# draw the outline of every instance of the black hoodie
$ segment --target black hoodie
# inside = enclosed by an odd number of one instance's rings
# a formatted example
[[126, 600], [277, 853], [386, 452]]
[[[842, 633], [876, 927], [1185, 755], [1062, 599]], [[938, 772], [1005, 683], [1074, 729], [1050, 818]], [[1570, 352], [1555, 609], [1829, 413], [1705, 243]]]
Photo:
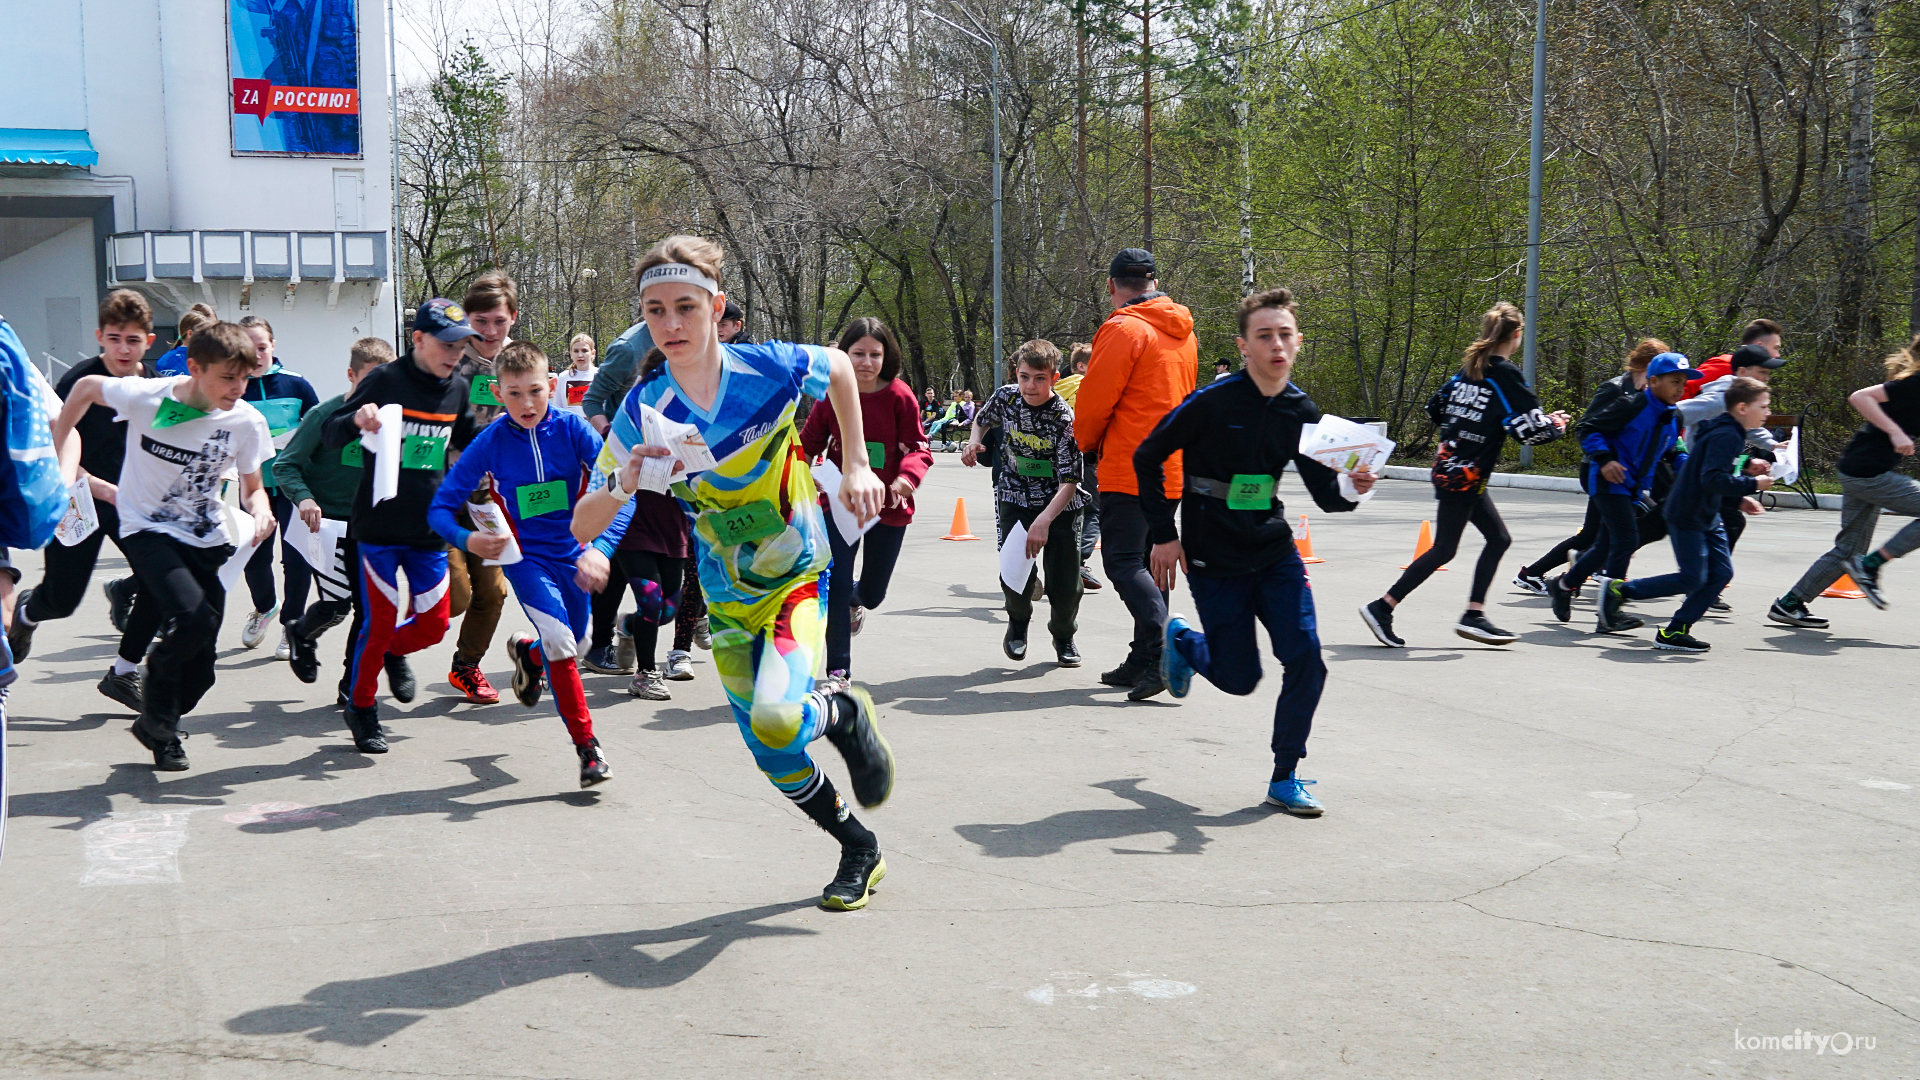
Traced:
[[427, 524], [426, 512], [445, 474], [448, 444], [463, 445], [471, 438], [472, 420], [467, 405], [468, 381], [459, 374], [441, 380], [424, 370], [411, 355], [368, 371], [338, 411], [322, 426], [322, 439], [328, 447], [343, 448], [361, 435], [354, 418], [361, 405], [401, 404], [405, 423], [397, 495], [375, 506], [372, 497], [377, 455], [367, 451], [350, 521], [350, 533], [356, 541], [439, 549], [446, 544]]

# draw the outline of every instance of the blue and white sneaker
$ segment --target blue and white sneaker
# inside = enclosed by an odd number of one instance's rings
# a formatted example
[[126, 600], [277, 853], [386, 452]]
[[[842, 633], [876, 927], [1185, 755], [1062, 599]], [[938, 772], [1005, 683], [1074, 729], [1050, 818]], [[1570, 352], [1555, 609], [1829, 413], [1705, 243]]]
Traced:
[[1183, 615], [1170, 615], [1166, 626], [1161, 659], [1162, 677], [1171, 695], [1175, 698], [1184, 698], [1189, 694], [1194, 669], [1177, 647], [1175, 641], [1181, 632], [1192, 628]]
[[1301, 780], [1291, 775], [1287, 780], [1270, 783], [1264, 804], [1275, 806], [1289, 814], [1302, 817], [1317, 817], [1323, 814], [1324, 808], [1304, 787], [1318, 782], [1313, 780]]

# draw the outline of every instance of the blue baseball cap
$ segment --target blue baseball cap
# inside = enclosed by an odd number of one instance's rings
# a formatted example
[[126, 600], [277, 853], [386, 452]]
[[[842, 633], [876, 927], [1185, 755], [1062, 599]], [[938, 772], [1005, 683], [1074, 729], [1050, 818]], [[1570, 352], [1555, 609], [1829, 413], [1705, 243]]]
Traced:
[[1657, 355], [1649, 363], [1645, 373], [1649, 378], [1674, 372], [1684, 372], [1689, 383], [1706, 377], [1705, 373], [1693, 367], [1685, 355], [1675, 352], [1666, 352]]
[[433, 298], [421, 304], [416, 311], [412, 324], [413, 330], [428, 334], [443, 342], [453, 343], [469, 337], [480, 337], [480, 333], [469, 325], [463, 308], [453, 301], [443, 298]]

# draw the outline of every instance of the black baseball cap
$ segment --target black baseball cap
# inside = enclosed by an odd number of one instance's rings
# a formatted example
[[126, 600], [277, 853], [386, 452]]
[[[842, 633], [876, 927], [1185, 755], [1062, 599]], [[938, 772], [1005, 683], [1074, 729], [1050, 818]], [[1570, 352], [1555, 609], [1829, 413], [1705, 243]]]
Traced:
[[433, 298], [421, 304], [416, 311], [412, 324], [412, 330], [426, 333], [443, 342], [452, 343], [470, 337], [480, 337], [480, 333], [469, 325], [464, 309], [453, 301], [443, 298]]
[[1109, 271], [1109, 278], [1138, 277], [1152, 279], [1157, 277], [1157, 269], [1154, 255], [1148, 250], [1136, 248], [1128, 248], [1117, 253], [1110, 264]]
[[1763, 367], [1770, 370], [1779, 368], [1788, 362], [1784, 357], [1775, 357], [1763, 346], [1756, 344], [1748, 344], [1742, 346], [1731, 355], [1730, 366], [1734, 371], [1744, 367]]
[[744, 321], [744, 311], [735, 301], [728, 299], [725, 304], [721, 321]]

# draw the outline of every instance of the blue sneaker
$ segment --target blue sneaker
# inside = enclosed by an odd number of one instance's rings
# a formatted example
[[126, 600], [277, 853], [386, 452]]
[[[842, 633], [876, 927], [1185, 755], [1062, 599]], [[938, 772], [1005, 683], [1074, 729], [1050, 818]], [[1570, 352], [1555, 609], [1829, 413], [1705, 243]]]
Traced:
[[1324, 812], [1322, 805], [1303, 788], [1318, 782], [1313, 780], [1301, 780], [1291, 775], [1287, 780], [1270, 783], [1264, 803], [1275, 806], [1292, 815], [1303, 817], [1318, 817]]
[[1161, 663], [1161, 673], [1171, 695], [1175, 698], [1184, 698], [1189, 694], [1194, 669], [1175, 645], [1178, 635], [1183, 631], [1190, 630], [1191, 626], [1182, 615], [1170, 615], [1165, 629]]

